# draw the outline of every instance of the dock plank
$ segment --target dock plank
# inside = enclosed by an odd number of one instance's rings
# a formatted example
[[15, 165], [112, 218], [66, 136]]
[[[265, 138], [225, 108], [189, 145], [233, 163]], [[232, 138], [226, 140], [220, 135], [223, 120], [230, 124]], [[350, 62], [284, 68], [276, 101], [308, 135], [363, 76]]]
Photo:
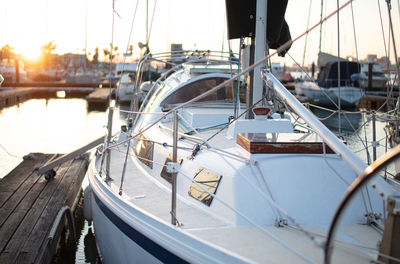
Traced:
[[[24, 209], [18, 207], [27, 207], [25, 203], [31, 203], [30, 209], [25, 211], [24, 215], [19, 214], [15, 216], [13, 214], [9, 217], [1, 228], [0, 233], [1, 240], [0, 241], [7, 240], [6, 245], [0, 244], [0, 250], [9, 253], [5, 255], [0, 255], [0, 263], [12, 263], [14, 258], [16, 258], [21, 248], [21, 246], [28, 237], [34, 225], [40, 218], [41, 214], [49, 200], [55, 192], [55, 190], [68, 168], [68, 165], [73, 161], [70, 161], [63, 167], [57, 170], [58, 174], [54, 180], [48, 182], [41, 177], [41, 180], [36, 183], [35, 188], [31, 189], [32, 191], [25, 194], [26, 199], [21, 204], [20, 202], [15, 212], [19, 212]], [[39, 194], [35, 197], [33, 194]], [[36, 174], [34, 177], [38, 177]]]
[[[88, 162], [87, 154], [81, 159], [70, 160], [55, 169], [57, 173], [54, 179], [47, 181], [41, 177], [34, 171], [34, 167], [38, 162], [43, 163], [53, 155], [47, 154], [35, 156], [35, 161], [25, 161], [8, 175], [0, 181], [3, 196], [10, 194], [9, 198], [3, 198], [2, 206], [0, 206], [0, 263], [27, 263], [40, 262], [49, 263], [54, 252], [48, 252], [48, 242], [47, 237], [59, 210], [65, 205], [72, 206], [81, 188], [81, 183], [87, 170]], [[7, 191], [6, 186], [12, 186], [12, 191]], [[19, 180], [19, 184], [14, 183]], [[13, 181], [9, 178], [15, 178]]]
[[7, 176], [0, 179], [0, 208], [2, 208], [5, 202], [10, 198], [11, 198], [11, 194], [15, 193], [18, 189], [25, 179], [30, 178], [31, 174], [25, 172], [29, 171], [33, 172], [32, 168], [34, 168], [36, 164], [44, 163], [52, 156], [48, 154], [46, 155], [39, 153], [34, 153], [28, 157], [31, 158], [24, 159], [22, 163], [11, 171]]
[[[66, 203], [70, 189], [74, 189], [77, 195], [78, 190], [74, 185], [74, 176], [79, 174], [83, 175], [87, 168], [82, 166], [81, 162], [74, 161], [70, 168], [69, 167], [68, 175], [63, 178], [61, 182], [58, 186], [56, 192], [59, 192], [60, 194], [56, 196], [52, 196], [48, 204], [42, 214], [39, 220], [36, 224], [33, 230], [28, 239], [23, 246], [22, 252], [27, 252], [29, 257], [23, 256], [28, 259], [28, 262], [33, 262], [38, 252], [43, 252], [43, 249], [48, 246], [46, 242], [47, 242], [46, 237], [47, 232], [42, 231], [48, 231], [48, 226], [52, 227], [53, 222], [57, 215], [60, 208]], [[35, 244], [35, 241], [42, 241], [42, 244]], [[71, 204], [68, 206], [72, 206], [72, 202]]]
[[114, 88], [98, 88], [87, 96], [86, 98], [89, 103], [102, 103], [107, 102], [110, 97], [114, 91], [116, 89]]

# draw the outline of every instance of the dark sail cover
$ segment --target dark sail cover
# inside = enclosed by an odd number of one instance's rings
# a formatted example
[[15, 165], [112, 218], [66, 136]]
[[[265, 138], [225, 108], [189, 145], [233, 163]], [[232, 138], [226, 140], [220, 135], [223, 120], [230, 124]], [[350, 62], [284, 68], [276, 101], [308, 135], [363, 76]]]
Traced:
[[[233, 39], [243, 37], [254, 37], [255, 35], [256, 0], [226, 0], [228, 27], [228, 35], [229, 39]], [[268, 46], [273, 49], [276, 49], [291, 39], [289, 27], [284, 18], [288, 0], [269, 0], [267, 8], [267, 34]], [[291, 47], [289, 47], [279, 55], [283, 55]]]
[[347, 85], [352, 82], [351, 75], [355, 74], [360, 73], [360, 64], [356, 62], [344, 61], [336, 62], [338, 61], [333, 61], [327, 63], [325, 67], [321, 68], [320, 72], [317, 79], [318, 86], [327, 88], [332, 87], [337, 87], [339, 83], [338, 68], [340, 62], [340, 86]]

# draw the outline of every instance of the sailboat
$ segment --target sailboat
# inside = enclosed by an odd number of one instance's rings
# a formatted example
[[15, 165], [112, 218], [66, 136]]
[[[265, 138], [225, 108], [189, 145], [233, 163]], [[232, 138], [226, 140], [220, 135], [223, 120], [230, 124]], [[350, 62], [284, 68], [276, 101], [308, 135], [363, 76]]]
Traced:
[[[320, 52], [318, 56], [318, 64], [320, 71], [316, 81], [295, 82], [295, 88], [296, 94], [304, 96], [320, 105], [333, 106], [339, 105], [339, 99], [342, 106], [352, 107], [356, 106], [365, 94], [364, 90], [357, 85], [357, 80], [353, 80], [352, 76], [360, 75], [360, 64], [356, 62], [352, 62], [324, 53]], [[340, 67], [340, 76], [338, 70]]]
[[[254, 65], [235, 75], [232, 71], [231, 62], [225, 63], [206, 61], [178, 65], [158, 80], [148, 93], [149, 98], [139, 111], [132, 111], [132, 119], [114, 136], [110, 124], [106, 142], [96, 151], [88, 170], [89, 186], [85, 191], [85, 217], [93, 221], [96, 239], [103, 263], [322, 263], [365, 263], [370, 260], [375, 261], [387, 255], [393, 256], [390, 227], [385, 221], [393, 218], [396, 214], [386, 213], [386, 207], [398, 191], [388, 180], [376, 175], [376, 170], [399, 156], [399, 149], [368, 167], [322, 124], [267, 70], [263, 70], [265, 39], [270, 43], [279, 43], [278, 52], [284, 52], [290, 40], [284, 38], [284, 17], [287, 1], [228, 1], [227, 6], [228, 20], [235, 24], [239, 18], [259, 17], [249, 22], [249, 27], [241, 32], [229, 28], [230, 35], [251, 36], [256, 45]], [[253, 96], [246, 98], [244, 89], [247, 85], [247, 73], [254, 69]], [[296, 114], [309, 125], [298, 126]], [[267, 22], [276, 28], [273, 32], [265, 30]], [[343, 215], [342, 208], [350, 207]], [[385, 245], [377, 248], [380, 241]], [[244, 118], [251, 111], [250, 118]]]

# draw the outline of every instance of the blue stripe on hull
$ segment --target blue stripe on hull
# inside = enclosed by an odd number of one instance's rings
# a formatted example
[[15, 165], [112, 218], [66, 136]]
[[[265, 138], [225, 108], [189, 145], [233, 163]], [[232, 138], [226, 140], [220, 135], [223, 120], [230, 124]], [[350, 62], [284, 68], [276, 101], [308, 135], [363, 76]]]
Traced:
[[98, 197], [93, 193], [95, 200], [97, 204], [101, 210], [113, 224], [119, 228], [123, 233], [138, 245], [153, 256], [159, 260], [164, 263], [189, 263], [184, 260], [162, 247], [129, 225], [121, 219], [102, 203]]

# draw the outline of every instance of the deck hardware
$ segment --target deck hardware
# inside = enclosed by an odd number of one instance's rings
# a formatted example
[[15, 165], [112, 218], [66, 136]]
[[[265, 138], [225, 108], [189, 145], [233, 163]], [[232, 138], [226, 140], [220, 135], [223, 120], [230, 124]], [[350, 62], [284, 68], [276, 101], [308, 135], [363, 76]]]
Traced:
[[167, 172], [170, 173], [178, 173], [180, 169], [180, 163], [178, 162], [168, 162], [167, 165]]
[[48, 171], [43, 174], [44, 178], [48, 181], [54, 178], [56, 174], [56, 171], [53, 169], [52, 169]]
[[201, 149], [200, 144], [195, 144], [197, 145], [194, 145], [192, 153], [190, 158], [191, 160], [194, 159], [194, 158], [200, 150]]
[[281, 227], [288, 226], [288, 220], [286, 219], [280, 218], [275, 221], [275, 226], [277, 227]]

